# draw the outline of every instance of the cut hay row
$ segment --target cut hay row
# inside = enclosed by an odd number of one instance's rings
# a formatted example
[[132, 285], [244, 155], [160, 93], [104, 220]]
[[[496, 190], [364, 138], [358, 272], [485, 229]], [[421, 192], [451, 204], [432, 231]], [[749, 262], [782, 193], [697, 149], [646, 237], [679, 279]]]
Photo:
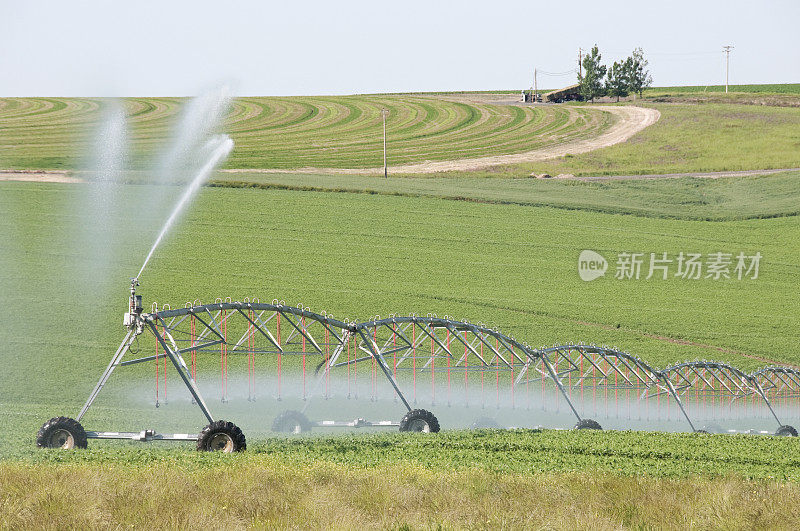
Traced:
[[[593, 109], [560, 106], [530, 107], [450, 100], [444, 96], [363, 96], [264, 98], [243, 98], [235, 100], [224, 129], [235, 139], [236, 147], [227, 164], [228, 168], [269, 168], [288, 169], [308, 167], [346, 168], [370, 168], [382, 165], [382, 109], [388, 110], [387, 129], [390, 165], [449, 160], [518, 153], [571, 140], [595, 136], [609, 128], [615, 119], [612, 115]], [[12, 169], [79, 169], [80, 154], [86, 152], [93, 128], [102, 116], [103, 100], [78, 98], [0, 98], [0, 167]], [[125, 101], [136, 164], [143, 167], [151, 160], [159, 145], [164, 143], [179, 114], [182, 100], [174, 98], [132, 98]]]

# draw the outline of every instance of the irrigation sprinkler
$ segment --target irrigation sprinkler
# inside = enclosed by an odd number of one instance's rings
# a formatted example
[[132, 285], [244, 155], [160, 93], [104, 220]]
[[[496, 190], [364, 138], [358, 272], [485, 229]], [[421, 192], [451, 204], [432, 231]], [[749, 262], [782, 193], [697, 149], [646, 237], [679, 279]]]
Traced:
[[[89, 439], [166, 440], [196, 441], [198, 450], [232, 452], [246, 449], [246, 439], [241, 429], [231, 422], [216, 419], [198, 384], [198, 373], [206, 360], [219, 360], [220, 402], [229, 400], [229, 372], [247, 367], [247, 400], [252, 402], [265, 397], [278, 405], [295, 399], [303, 405], [296, 409], [285, 408], [270, 425], [278, 433], [302, 433], [321, 428], [393, 428], [402, 431], [439, 432], [438, 407], [511, 408], [533, 416], [532, 403], [545, 409], [566, 404], [565, 412], [575, 418], [574, 429], [602, 429], [600, 423], [587, 416], [604, 408], [609, 419], [609, 409], [631, 407], [685, 420], [692, 431], [712, 431], [700, 425], [707, 405], [719, 409], [721, 403], [764, 406], [778, 426], [777, 435], [796, 435], [794, 428], [782, 422], [770, 399], [800, 399], [800, 372], [788, 367], [769, 367], [749, 375], [723, 362], [686, 362], [658, 371], [639, 358], [613, 348], [578, 344], [536, 349], [493, 328], [447, 317], [408, 315], [353, 322], [276, 301], [218, 299], [213, 304], [187, 303], [184, 308], [155, 307], [144, 313], [136, 279], [131, 279], [129, 305], [124, 317], [125, 336], [76, 418], [56, 417], [44, 424], [36, 440], [40, 447], [85, 448]], [[151, 429], [135, 431], [85, 431], [81, 422], [116, 369], [154, 362], [166, 372], [167, 359], [208, 424], [198, 433], [160, 433]], [[379, 411], [395, 418], [311, 419], [311, 405], [344, 394], [349, 399], [391, 402]], [[131, 352], [133, 343], [149, 336], [156, 350], [148, 356]], [[473, 427], [500, 427], [496, 419], [481, 412]], [[267, 385], [259, 377], [266, 372], [271, 377]]]

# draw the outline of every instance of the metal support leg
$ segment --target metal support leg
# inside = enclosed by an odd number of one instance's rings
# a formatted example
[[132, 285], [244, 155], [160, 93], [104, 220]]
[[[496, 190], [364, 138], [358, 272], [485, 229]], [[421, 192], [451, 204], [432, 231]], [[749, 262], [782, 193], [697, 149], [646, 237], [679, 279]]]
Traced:
[[379, 353], [376, 345], [374, 345], [372, 339], [366, 336], [361, 328], [358, 332], [369, 347], [371, 353], [378, 363], [387, 378], [393, 387], [397, 395], [406, 407], [408, 411], [411, 411], [412, 409], [399, 388], [398, 384], [385, 364], [383, 358]]
[[129, 330], [103, 374], [90, 395], [87, 401], [76, 418], [77, 421], [80, 421], [94, 401], [105, 384], [110, 377], [114, 370], [119, 364], [121, 360], [138, 334], [131, 330]]
[[576, 409], [570, 399], [560, 380], [550, 362], [546, 354], [544, 352], [540, 353], [540, 357], [551, 378], [553, 379], [564, 398], [579, 422], [582, 420]]
[[181, 377], [189, 391], [199, 407], [210, 423], [215, 422], [205, 403], [196, 385], [189, 372], [189, 370], [180, 354], [174, 352], [167, 344], [161, 336], [152, 321], [147, 321], [148, 326], [172, 362], [178, 373]]
[[681, 411], [685, 417], [691, 428], [693, 432], [696, 430], [683, 405], [679, 397], [670, 380], [666, 377], [662, 377], [666, 384], [669, 391], [675, 399]]

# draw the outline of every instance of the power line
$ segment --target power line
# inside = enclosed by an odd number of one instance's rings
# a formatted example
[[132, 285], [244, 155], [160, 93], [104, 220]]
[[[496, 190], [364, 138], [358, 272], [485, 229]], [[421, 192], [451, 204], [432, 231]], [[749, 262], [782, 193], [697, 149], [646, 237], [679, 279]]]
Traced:
[[538, 73], [544, 75], [555, 77], [571, 75], [577, 73], [577, 69], [572, 69], [567, 71], [561, 72], [550, 72], [542, 70], [538, 70]]
[[716, 51], [704, 51], [700, 52], [657, 52], [649, 53], [646, 55], [655, 56], [681, 56], [704, 55], [715, 55], [719, 53]]
[[[703, 50], [698, 50], [696, 51], [674, 52], [667, 51], [655, 52], [647, 52], [646, 56], [690, 56], [697, 55], [695, 56], [708, 55], [717, 55], [719, 51]], [[617, 56], [621, 56], [630, 54], [631, 50], [624, 51], [622, 50], [616, 50], [602, 49], [600, 50], [604, 55]]]

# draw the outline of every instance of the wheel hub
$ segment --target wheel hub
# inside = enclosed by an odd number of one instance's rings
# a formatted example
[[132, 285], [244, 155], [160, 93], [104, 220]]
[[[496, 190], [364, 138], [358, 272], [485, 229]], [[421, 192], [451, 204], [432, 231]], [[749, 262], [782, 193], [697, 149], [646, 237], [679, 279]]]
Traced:
[[211, 451], [220, 451], [226, 453], [232, 453], [234, 446], [233, 440], [228, 434], [224, 433], [217, 433], [212, 436], [209, 442], [209, 446]]
[[73, 435], [69, 431], [62, 429], [58, 429], [52, 433], [48, 440], [48, 448], [54, 448], [71, 449], [74, 447], [75, 443]]
[[430, 427], [428, 423], [424, 420], [420, 419], [415, 419], [408, 423], [408, 431], [415, 432], [419, 432], [430, 433]]

